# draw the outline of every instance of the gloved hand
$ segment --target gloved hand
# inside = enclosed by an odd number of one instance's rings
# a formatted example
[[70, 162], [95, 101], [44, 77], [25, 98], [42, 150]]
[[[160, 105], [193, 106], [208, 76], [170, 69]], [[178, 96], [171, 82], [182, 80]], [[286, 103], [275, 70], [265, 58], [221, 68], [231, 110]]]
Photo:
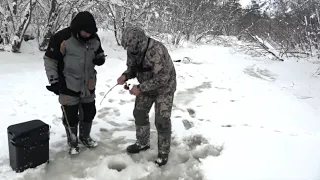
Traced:
[[100, 55], [102, 56], [99, 56], [95, 58], [94, 58], [92, 62], [93, 62], [93, 64], [100, 66], [104, 64], [105, 62], [105, 55]]
[[60, 86], [58, 82], [54, 83], [49, 86], [46, 86], [47, 89], [52, 92], [56, 94], [57, 95], [59, 95]]
[[125, 83], [127, 80], [125, 75], [123, 74], [117, 79], [117, 83], [120, 85], [126, 84]]

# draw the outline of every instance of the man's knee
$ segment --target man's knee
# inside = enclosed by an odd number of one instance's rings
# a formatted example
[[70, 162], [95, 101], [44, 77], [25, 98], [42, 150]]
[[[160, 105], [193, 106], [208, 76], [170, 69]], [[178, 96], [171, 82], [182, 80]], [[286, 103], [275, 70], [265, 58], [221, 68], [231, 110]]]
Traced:
[[147, 110], [142, 110], [134, 109], [133, 111], [133, 115], [135, 119], [135, 124], [138, 126], [144, 126], [149, 124], [149, 115]]
[[60, 108], [62, 108], [63, 114], [63, 123], [65, 126], [69, 124], [69, 126], [73, 127], [77, 125], [79, 121], [78, 116], [78, 105], [70, 105], [72, 106], [66, 105], [64, 105]]
[[155, 117], [155, 124], [158, 131], [159, 132], [167, 133], [171, 133], [171, 114], [173, 102], [173, 95], [169, 94], [170, 95], [161, 95], [157, 98], [156, 102]]
[[170, 135], [172, 126], [171, 121], [171, 119], [167, 117], [156, 116], [155, 119], [155, 125], [157, 129], [158, 132], [161, 133], [169, 133]]
[[71, 106], [79, 104], [80, 97], [79, 99], [79, 97], [71, 96], [63, 94], [59, 94], [59, 102], [61, 105], [70, 106]]
[[92, 122], [96, 114], [96, 110], [95, 101], [88, 103], [81, 103], [82, 108], [83, 120], [85, 122]]
[[93, 103], [91, 102], [95, 101], [96, 96], [95, 93], [90, 94], [89, 96], [83, 97], [81, 99], [81, 103]]

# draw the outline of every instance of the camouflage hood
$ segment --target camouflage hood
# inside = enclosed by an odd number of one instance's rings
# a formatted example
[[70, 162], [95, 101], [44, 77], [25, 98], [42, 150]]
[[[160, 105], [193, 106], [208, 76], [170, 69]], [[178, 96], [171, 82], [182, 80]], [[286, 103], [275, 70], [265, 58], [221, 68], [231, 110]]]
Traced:
[[122, 35], [121, 43], [123, 47], [133, 54], [139, 54], [143, 52], [147, 45], [148, 38], [144, 31], [140, 28], [136, 27], [126, 27]]

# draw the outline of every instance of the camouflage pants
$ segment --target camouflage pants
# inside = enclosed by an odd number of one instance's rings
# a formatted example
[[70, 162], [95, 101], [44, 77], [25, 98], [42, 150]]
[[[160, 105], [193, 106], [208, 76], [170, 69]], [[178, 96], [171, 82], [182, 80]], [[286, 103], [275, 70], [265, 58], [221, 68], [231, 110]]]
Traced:
[[135, 119], [136, 129], [136, 134], [137, 142], [144, 145], [149, 144], [150, 138], [150, 130], [149, 113], [152, 106], [155, 102], [155, 125], [157, 129], [158, 133], [158, 152], [162, 154], [167, 154], [170, 152], [171, 136], [171, 114], [173, 102], [174, 94], [170, 94], [160, 95], [154, 97], [147, 96], [142, 94], [136, 97], [135, 106], [133, 113]]

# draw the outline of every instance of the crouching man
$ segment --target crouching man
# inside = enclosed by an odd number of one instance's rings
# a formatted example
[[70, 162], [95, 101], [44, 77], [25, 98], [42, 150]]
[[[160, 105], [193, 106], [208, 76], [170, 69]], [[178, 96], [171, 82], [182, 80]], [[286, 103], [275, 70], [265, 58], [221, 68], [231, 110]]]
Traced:
[[122, 45], [127, 51], [127, 69], [118, 79], [118, 84], [124, 84], [128, 79], [137, 78], [140, 85], [134, 85], [130, 91], [130, 93], [136, 96], [135, 105], [133, 112], [136, 128], [136, 143], [133, 144], [127, 147], [127, 153], [138, 153], [143, 150], [146, 150], [150, 148], [150, 133], [149, 112], [153, 104], [155, 103], [155, 123], [158, 134], [158, 159], [154, 162], [160, 166], [167, 164], [168, 156], [170, 152], [171, 138], [171, 114], [174, 96], [176, 89], [176, 73], [175, 68], [167, 49], [163, 44], [147, 36], [142, 29], [135, 27], [129, 27], [125, 29], [122, 38]]
[[[105, 63], [105, 55], [100, 43], [100, 39], [96, 33], [97, 31], [96, 23], [91, 13], [87, 12], [79, 12], [72, 21], [70, 27], [63, 29], [52, 36], [44, 56], [44, 64], [47, 77], [50, 84], [47, 89], [59, 96], [59, 101], [63, 114], [63, 125], [65, 126], [69, 148], [69, 154], [79, 154], [78, 137], [78, 124], [79, 126], [79, 139], [86, 147], [91, 148], [95, 147], [99, 144], [90, 137], [92, 122], [96, 114], [95, 95], [96, 82], [97, 80], [95, 67], [96, 65], [100, 66]], [[82, 119], [80, 122], [78, 116], [79, 111], [82, 112]]]

